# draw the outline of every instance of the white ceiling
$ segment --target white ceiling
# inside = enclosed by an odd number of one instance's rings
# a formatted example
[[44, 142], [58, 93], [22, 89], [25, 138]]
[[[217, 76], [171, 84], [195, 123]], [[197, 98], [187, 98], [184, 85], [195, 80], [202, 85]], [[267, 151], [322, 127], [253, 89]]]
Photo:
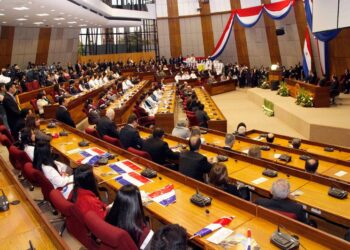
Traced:
[[[141, 25], [141, 21], [117, 20], [110, 20], [100, 15], [66, 0], [0, 0], [0, 26], [7, 26], [40, 27], [69, 27], [73, 28], [86, 27], [108, 27], [137, 26]], [[152, 8], [149, 12], [142, 11], [122, 10], [111, 8], [97, 0], [74, 0], [76, 2], [96, 11], [97, 11], [106, 16], [117, 18], [149, 18], [154, 15]], [[17, 10], [13, 8], [24, 7], [29, 9]]]

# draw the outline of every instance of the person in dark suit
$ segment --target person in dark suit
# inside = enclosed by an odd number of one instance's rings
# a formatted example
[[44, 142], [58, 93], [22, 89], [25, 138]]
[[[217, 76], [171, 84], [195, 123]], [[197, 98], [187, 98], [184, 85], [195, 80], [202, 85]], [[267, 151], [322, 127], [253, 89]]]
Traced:
[[151, 137], [144, 141], [143, 148], [144, 151], [148, 152], [151, 156], [153, 161], [159, 164], [164, 165], [167, 161], [167, 159], [175, 160], [179, 159], [179, 153], [173, 152], [169, 147], [168, 143], [164, 141], [164, 132], [165, 131], [160, 128], [155, 128], [153, 131], [152, 137]]
[[16, 99], [15, 96], [14, 96], [17, 90], [16, 88], [16, 84], [12, 82], [10, 82], [6, 84], [6, 92], [3, 99], [3, 106], [5, 110], [7, 118], [8, 124], [10, 128], [12, 136], [16, 139], [18, 139], [18, 134], [19, 130], [16, 128], [20, 128], [19, 124], [24, 124], [24, 119], [21, 115], [19, 107]]
[[62, 96], [58, 98], [59, 106], [56, 111], [56, 119], [61, 122], [66, 124], [74, 128], [76, 127], [74, 122], [71, 117], [69, 111], [68, 113], [67, 107], [66, 107], [68, 103], [66, 99]]
[[143, 144], [143, 140], [141, 138], [137, 129], [136, 128], [138, 124], [137, 121], [137, 117], [135, 114], [131, 114], [128, 118], [127, 125], [124, 126], [120, 131], [119, 135], [120, 141], [123, 147], [123, 148], [127, 149], [128, 147], [132, 147], [136, 149], [142, 149]]
[[200, 148], [201, 144], [201, 141], [199, 136], [194, 136], [190, 138], [189, 143], [190, 151], [187, 151], [180, 154], [179, 163], [179, 169], [180, 173], [200, 181], [204, 181], [204, 175], [210, 172], [212, 165], [205, 156], [199, 153], [198, 152]]
[[199, 104], [198, 108], [195, 112], [196, 117], [199, 123], [200, 128], [201, 127], [208, 128], [208, 122], [210, 119], [208, 115], [204, 110], [204, 106], [203, 104]]
[[227, 150], [232, 151], [232, 148], [235, 142], [235, 136], [233, 134], [229, 133], [227, 133], [225, 137], [225, 146], [223, 146], [223, 149]]
[[105, 115], [100, 117], [97, 122], [96, 127], [96, 129], [101, 137], [102, 137], [105, 135], [107, 135], [114, 138], [118, 138], [118, 133], [116, 128], [116, 124], [114, 122], [115, 113], [113, 109], [108, 109]]
[[289, 199], [290, 189], [290, 185], [287, 179], [279, 179], [273, 183], [271, 191], [272, 195], [272, 199], [263, 198], [259, 198], [254, 202], [257, 204], [270, 209], [279, 211], [288, 212], [296, 215], [297, 220], [307, 224], [307, 215], [303, 209], [302, 205], [298, 204], [295, 202]]

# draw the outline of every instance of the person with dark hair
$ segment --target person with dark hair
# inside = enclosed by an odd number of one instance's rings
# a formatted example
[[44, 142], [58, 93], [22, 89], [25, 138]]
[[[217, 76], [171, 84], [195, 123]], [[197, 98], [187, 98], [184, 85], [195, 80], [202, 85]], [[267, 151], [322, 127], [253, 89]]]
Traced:
[[37, 102], [36, 102], [38, 109], [40, 117], [41, 116], [45, 115], [44, 114], [44, 106], [49, 105], [49, 101], [46, 96], [45, 91], [40, 91], [37, 96]]
[[150, 249], [153, 250], [186, 250], [187, 248], [187, 234], [185, 229], [179, 225], [177, 224], [169, 224], [171, 225], [166, 225], [160, 228], [154, 235], [151, 244]]
[[242, 122], [240, 122], [237, 126], [236, 132], [234, 132], [240, 136], [245, 136], [246, 128], [246, 124]]
[[106, 114], [102, 116], [97, 120], [96, 129], [101, 137], [102, 137], [105, 135], [107, 135], [114, 138], [119, 138], [115, 122], [114, 121], [115, 114], [114, 109], [109, 108], [105, 113]]
[[21, 116], [19, 106], [15, 97], [15, 95], [17, 91], [16, 84], [12, 82], [10, 82], [5, 85], [7, 91], [4, 96], [3, 101], [3, 106], [6, 112], [7, 119], [9, 127], [11, 131], [11, 133], [15, 139], [18, 139], [18, 133], [20, 131], [15, 129], [19, 127], [18, 124], [24, 122], [24, 118], [22, 117]]
[[222, 163], [215, 163], [211, 169], [209, 174], [209, 178], [208, 182], [209, 184], [225, 191], [226, 192], [241, 198], [248, 200], [250, 200], [250, 196], [249, 191], [247, 188], [242, 188], [242, 190], [240, 190], [234, 185], [230, 183], [229, 182], [227, 167]]
[[145, 249], [152, 238], [154, 232], [147, 227], [145, 218], [143, 210], [142, 202], [140, 193], [139, 188], [133, 185], [129, 184], [120, 188], [117, 193], [115, 200], [110, 210], [106, 216], [105, 221], [112, 225], [120, 228], [128, 232], [131, 237], [137, 246], [141, 249]]
[[74, 187], [72, 193], [68, 199], [73, 202], [77, 208], [83, 215], [90, 211], [94, 211], [100, 218], [104, 219], [107, 213], [107, 208], [106, 204], [101, 201], [98, 191], [97, 185], [93, 171], [93, 166], [86, 164], [84, 164], [77, 167], [74, 171]]
[[199, 123], [200, 128], [201, 127], [208, 128], [208, 122], [210, 119], [207, 113], [204, 109], [204, 105], [199, 103], [198, 108], [195, 112], [196, 117]]
[[[200, 148], [201, 144], [201, 140], [199, 136], [192, 136], [189, 141], [189, 143], [190, 151], [186, 151], [181, 153], [180, 155], [179, 162], [179, 169], [180, 173], [200, 181], [204, 181], [204, 175], [210, 172], [212, 166], [209, 162], [206, 156], [203, 155], [198, 152]], [[213, 161], [215, 160], [210, 160]]]
[[175, 160], [179, 159], [179, 153], [173, 152], [169, 147], [168, 143], [164, 141], [164, 130], [158, 127], [153, 130], [153, 136], [144, 141], [143, 146], [143, 150], [147, 152], [151, 155], [153, 161], [159, 164], [164, 165], [167, 161], [168, 159]]
[[301, 139], [297, 138], [293, 138], [291, 142], [292, 147], [295, 149], [299, 149], [301, 145]]
[[65, 198], [69, 198], [68, 197], [73, 188], [73, 175], [69, 175], [67, 172], [68, 170], [68, 166], [61, 162], [54, 160], [51, 150], [51, 145], [47, 142], [37, 142], [35, 146], [34, 153], [33, 166], [37, 169], [43, 172], [47, 179], [51, 182], [55, 189], [59, 189]]
[[47, 142], [51, 141], [52, 137], [51, 135], [47, 134], [46, 134], [40, 130], [40, 119], [36, 119], [38, 118], [33, 114], [28, 114], [25, 120], [25, 128], [28, 128], [34, 131], [36, 141], [47, 141]]
[[120, 131], [119, 136], [123, 148], [127, 149], [128, 147], [132, 147], [136, 149], [142, 149], [143, 145], [143, 141], [141, 138], [137, 129], [138, 122], [137, 121], [137, 117], [135, 114], [131, 114], [128, 118], [127, 123]]
[[268, 133], [266, 139], [267, 142], [272, 143], [273, 143], [275, 137], [273, 133]]
[[33, 161], [34, 159], [35, 141], [35, 134], [33, 130], [29, 128], [25, 128], [20, 131], [19, 141], [20, 139], [20, 149], [26, 152], [29, 158]]
[[225, 136], [225, 146], [222, 148], [226, 150], [232, 151], [232, 148], [235, 142], [235, 136], [233, 134], [229, 133], [228, 132]]
[[261, 150], [259, 146], [255, 145], [251, 146], [248, 150], [248, 156], [259, 159], [261, 158]]
[[68, 102], [66, 98], [62, 97], [60, 97], [58, 98], [59, 106], [56, 111], [56, 119], [61, 122], [66, 124], [74, 128], [76, 127], [74, 121], [73, 121], [69, 112], [67, 109]]
[[340, 88], [339, 84], [338, 77], [334, 75], [332, 75], [331, 83], [329, 92], [330, 90], [331, 103], [334, 104], [335, 104], [335, 99], [338, 95], [339, 97], [340, 92]]
[[316, 172], [318, 168], [319, 163], [317, 159], [311, 158], [305, 161], [305, 170], [310, 173], [316, 173]]
[[3, 104], [4, 97], [6, 93], [6, 91], [5, 84], [2, 82], [0, 82], [0, 117], [2, 118], [3, 124], [4, 125], [9, 129], [9, 126], [7, 120], [6, 111]]

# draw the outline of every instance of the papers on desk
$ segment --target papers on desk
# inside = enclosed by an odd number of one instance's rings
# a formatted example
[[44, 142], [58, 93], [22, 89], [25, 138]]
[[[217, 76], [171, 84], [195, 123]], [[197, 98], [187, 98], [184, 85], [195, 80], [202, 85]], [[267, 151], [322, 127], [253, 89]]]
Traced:
[[243, 153], [248, 155], [249, 149], [246, 149], [242, 150], [242, 154]]
[[268, 179], [264, 177], [260, 177], [260, 178], [253, 180], [252, 183], [255, 183], [253, 184], [258, 185], [268, 180]]
[[341, 177], [347, 174], [349, 172], [343, 171], [342, 170], [337, 172], [334, 174], [334, 175], [338, 177]]
[[66, 152], [67, 155], [75, 154], [80, 152], [83, 150], [80, 148], [77, 148], [67, 151]]
[[275, 153], [274, 156], [275, 159], [280, 159], [278, 158], [282, 155], [280, 154]]
[[254, 138], [252, 139], [254, 140], [261, 141], [265, 138], [258, 136]]
[[152, 182], [153, 181], [143, 176], [138, 173], [134, 172], [130, 172], [130, 173], [123, 174], [115, 178], [115, 181], [124, 186], [125, 185], [132, 184], [138, 187], [140, 187], [144, 185], [145, 184]]
[[164, 207], [176, 202], [176, 195], [173, 184], [171, 184], [164, 187], [149, 194], [148, 195], [149, 198], [163, 206], [165, 206]]
[[125, 161], [121, 161], [110, 164], [109, 167], [111, 168], [118, 173], [121, 174], [129, 173], [135, 171], [140, 171], [141, 169], [142, 168], [138, 166], [134, 163], [128, 160], [123, 160]]
[[220, 244], [222, 242], [229, 236], [233, 233], [233, 230], [228, 229], [223, 227], [216, 232], [214, 234], [207, 238], [208, 241], [213, 243], [216, 244]]

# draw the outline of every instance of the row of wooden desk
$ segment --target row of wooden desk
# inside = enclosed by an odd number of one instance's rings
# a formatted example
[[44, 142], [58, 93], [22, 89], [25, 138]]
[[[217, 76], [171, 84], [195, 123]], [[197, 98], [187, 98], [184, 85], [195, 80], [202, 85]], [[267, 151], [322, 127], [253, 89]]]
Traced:
[[[200, 153], [208, 157], [212, 157], [221, 154], [230, 157], [225, 164], [227, 166], [229, 178], [233, 181], [242, 183], [249, 186], [251, 190], [265, 197], [269, 197], [272, 184], [277, 178], [268, 178], [261, 173], [267, 168], [278, 170], [278, 178], [286, 178], [290, 183], [292, 192], [298, 190], [304, 194], [295, 197], [295, 200], [303, 205], [305, 210], [318, 216], [350, 228], [350, 199], [341, 200], [328, 196], [328, 189], [334, 182], [327, 178], [307, 173], [303, 171], [287, 168], [280, 163], [273, 162], [269, 163], [263, 160], [251, 158], [233, 151], [229, 151], [216, 147], [205, 144], [201, 148]], [[166, 135], [166, 140], [171, 147], [176, 147], [179, 143], [186, 144], [186, 140], [168, 135]], [[141, 137], [146, 138], [150, 136], [150, 130], [141, 127]], [[202, 135], [207, 143], [208, 136]], [[350, 191], [350, 184], [344, 186]]]
[[68, 245], [64, 242], [57, 232], [50, 224], [27, 192], [12, 173], [13, 169], [9, 169], [2, 157], [0, 157], [0, 189], [2, 189], [6, 195], [9, 201], [19, 200], [21, 202], [17, 205], [10, 205], [10, 209], [4, 212], [0, 212], [0, 249], [30, 249], [30, 245], [29, 241], [31, 241], [33, 247], [38, 250], [55, 249], [69, 249]]
[[[158, 222], [162, 224], [177, 223], [186, 228], [188, 235], [191, 236], [196, 232], [223, 216], [235, 216], [234, 220], [227, 227], [231, 229], [236, 233], [246, 234], [248, 227], [252, 230], [252, 236], [258, 243], [262, 249], [277, 249], [270, 242], [270, 236], [276, 229], [278, 223], [287, 228], [290, 232], [298, 234], [301, 242], [306, 249], [345, 249], [350, 247], [350, 244], [340, 239], [300, 223], [258, 206], [235, 197], [213, 187], [204, 184], [182, 175], [178, 173], [149, 161], [136, 156], [126, 151], [111, 145], [98, 139], [71, 128], [60, 123], [57, 128], [47, 129], [45, 124], [41, 125], [47, 132], [56, 133], [64, 128], [70, 134], [66, 137], [61, 137], [52, 140], [51, 144], [58, 152], [66, 157], [72, 162], [72, 166], [77, 166], [81, 157], [79, 153], [74, 153], [70, 154], [71, 150], [79, 148], [78, 144], [83, 138], [91, 142], [90, 147], [97, 147], [100, 149], [117, 155], [116, 159], [110, 161], [109, 163], [126, 159], [131, 160], [142, 167], [146, 166], [152, 168], [158, 172], [158, 177], [153, 179], [152, 182], [145, 184], [139, 188], [146, 192], [151, 192], [170, 184], [174, 184], [176, 195], [176, 203], [164, 207], [154, 202], [145, 206], [146, 214], [151, 217], [151, 226], [155, 226]], [[114, 180], [119, 175], [106, 165], [94, 168], [94, 172], [100, 183], [110, 189], [112, 194], [120, 188], [120, 184]], [[195, 193], [197, 188], [205, 194], [213, 197], [211, 206], [205, 208], [201, 208], [191, 204], [189, 200], [191, 195]], [[196, 237], [191, 241], [206, 249], [221, 249], [223, 247], [207, 242], [207, 236], [203, 238]], [[234, 246], [233, 249], [241, 249], [241, 246]]]

